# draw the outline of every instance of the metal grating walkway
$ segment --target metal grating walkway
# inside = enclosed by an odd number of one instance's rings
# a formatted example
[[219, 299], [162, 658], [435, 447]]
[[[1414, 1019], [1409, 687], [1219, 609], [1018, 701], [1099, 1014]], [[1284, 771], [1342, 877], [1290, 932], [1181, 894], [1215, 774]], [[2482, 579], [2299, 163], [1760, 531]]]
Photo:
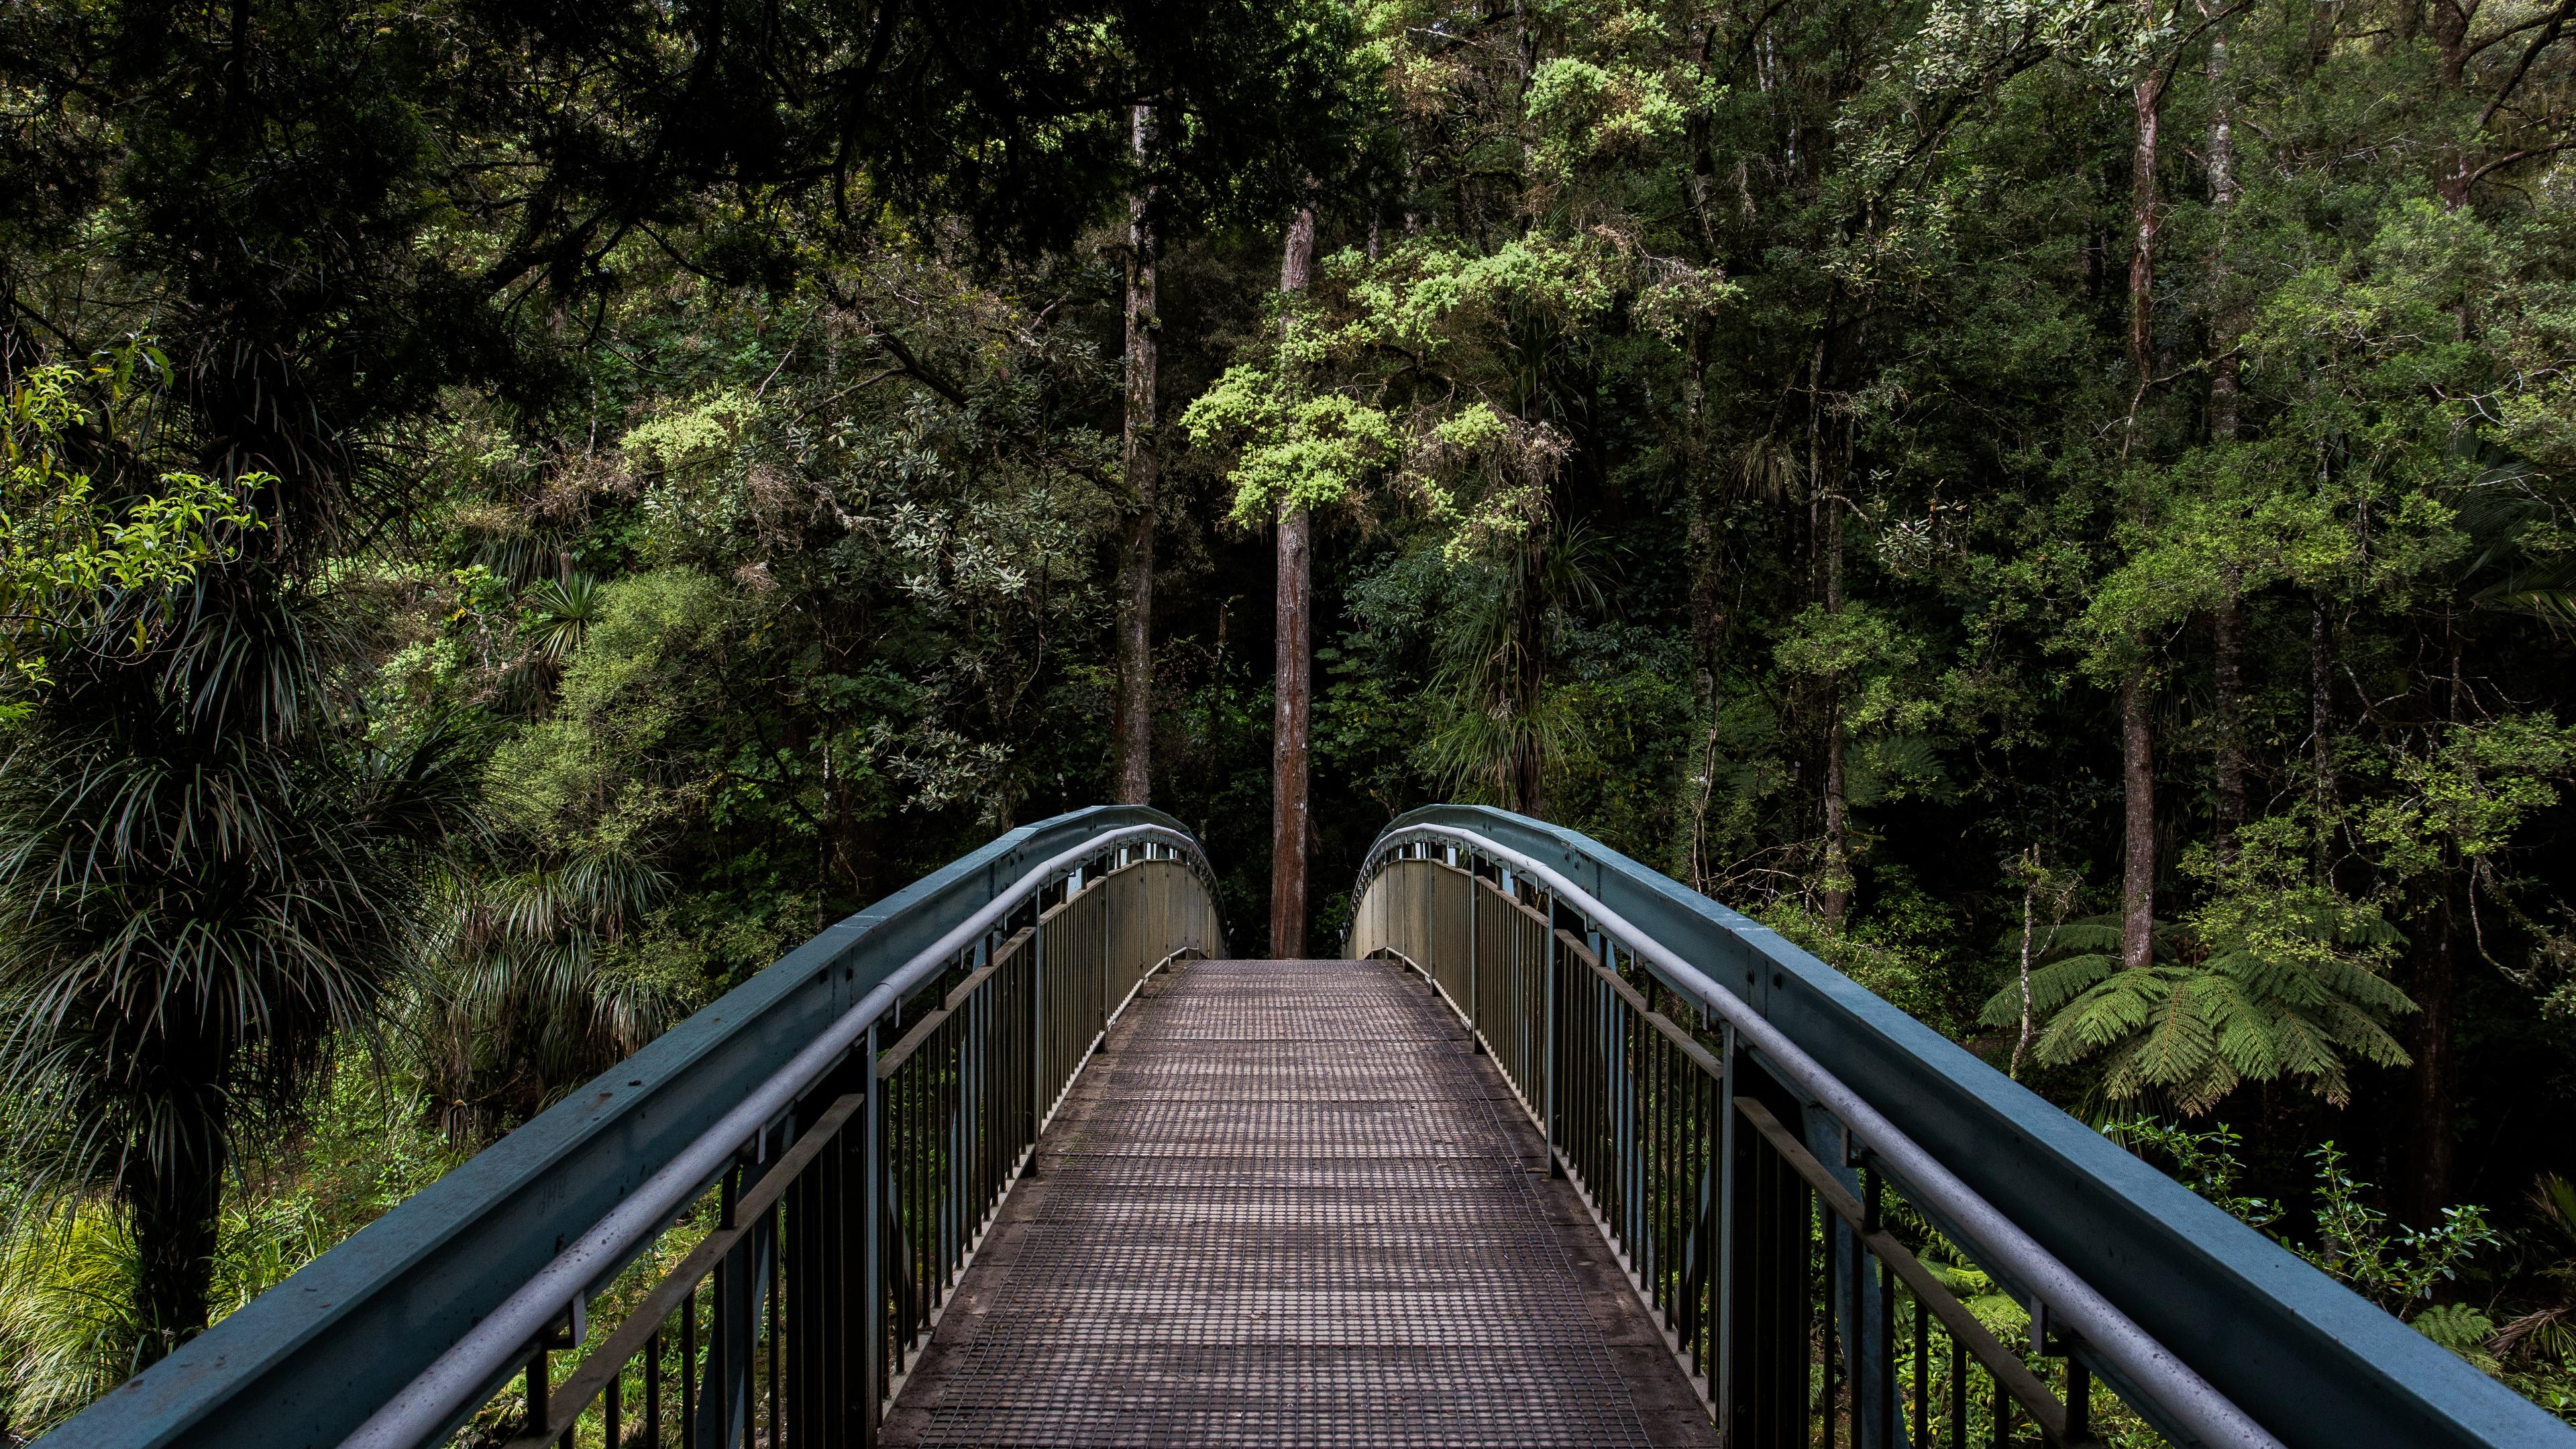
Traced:
[[1543, 1146], [1515, 1099], [1424, 981], [1380, 962], [1195, 962], [1153, 978], [1040, 1142], [1035, 1173], [1015, 1190], [902, 1391], [887, 1425], [888, 1442], [920, 1444], [1710, 1444], [1706, 1413], [1570, 1188], [1545, 1176]]

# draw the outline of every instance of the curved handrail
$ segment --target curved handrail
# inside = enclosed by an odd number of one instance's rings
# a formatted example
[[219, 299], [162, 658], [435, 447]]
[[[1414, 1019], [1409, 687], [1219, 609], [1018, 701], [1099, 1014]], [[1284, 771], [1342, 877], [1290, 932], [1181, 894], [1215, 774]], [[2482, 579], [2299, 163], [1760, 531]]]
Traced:
[[57, 1446], [239, 1445], [249, 1449], [339, 1445], [366, 1424], [367, 1443], [415, 1443], [441, 1432], [498, 1386], [514, 1354], [718, 1172], [728, 1154], [825, 1073], [875, 1018], [1057, 879], [1123, 844], [1152, 840], [1173, 846], [1205, 882], [1214, 872], [1178, 820], [1147, 808], [1084, 809], [1016, 830], [825, 931], [93, 1405], [46, 1440]]
[[1874, 1152], [1890, 1176], [2027, 1302], [2035, 1298], [2082, 1334], [2088, 1358], [2170, 1435], [2185, 1443], [2567, 1445], [2567, 1431], [2547, 1414], [1773, 932], [1577, 832], [1485, 807], [1434, 806], [1399, 817], [1372, 844], [1353, 894], [1360, 899], [1377, 867], [1410, 841], [1436, 839], [1522, 872], [1629, 951], [1680, 996], [1735, 1024], [1742, 1039]]

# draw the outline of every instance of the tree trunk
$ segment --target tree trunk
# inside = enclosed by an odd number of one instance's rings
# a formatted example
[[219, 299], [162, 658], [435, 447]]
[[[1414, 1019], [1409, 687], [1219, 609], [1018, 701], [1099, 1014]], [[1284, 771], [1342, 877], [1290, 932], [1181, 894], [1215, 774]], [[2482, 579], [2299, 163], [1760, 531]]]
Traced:
[[2037, 849], [2035, 845], [2026, 856], [2030, 864], [2023, 904], [2019, 959], [2019, 978], [2021, 1001], [2019, 1032], [2011, 1059], [2010, 1074], [2017, 1081], [2027, 1051], [2035, 1037], [2035, 1022], [2032, 971], [2034, 912], [2037, 883]]
[[[2137, 398], [2142, 398], [2152, 376], [2152, 302], [2156, 243], [2160, 228], [2157, 173], [2163, 82], [2161, 72], [2150, 62], [2132, 87], [2135, 130], [2132, 187], [2133, 249], [2130, 268], [2127, 351], [2133, 374], [2132, 430]], [[2157, 0], [2143, 0], [2139, 7], [2142, 23], [2150, 29], [2156, 25]]]
[[1717, 704], [1723, 616], [1712, 501], [1703, 482], [1690, 482], [1690, 513], [1685, 537], [1691, 563], [1689, 613], [1694, 669], [1694, 703], [1703, 719], [1713, 718]]
[[2222, 860], [2234, 860], [2237, 835], [2246, 818], [2246, 785], [2247, 761], [2242, 728], [2242, 690], [2241, 567], [2231, 563], [2222, 568], [2222, 593], [2213, 618], [2213, 661], [2216, 743], [2215, 817], [2218, 854]]
[[[1156, 309], [1155, 239], [1146, 219], [1147, 195], [1141, 188], [1130, 204], [1131, 220], [1125, 288], [1126, 384], [1123, 455], [1125, 476], [1133, 495], [1125, 522], [1119, 582], [1120, 611], [1117, 638], [1113, 789], [1118, 803], [1146, 804], [1150, 798], [1154, 665], [1151, 638], [1158, 475], [1156, 382], [1159, 321]], [[1149, 142], [1151, 107], [1132, 107], [1132, 145], [1141, 168]]]
[[2453, 1039], [2457, 990], [2453, 939], [2454, 916], [2448, 880], [2444, 881], [2436, 908], [2415, 926], [2419, 942], [2408, 992], [2418, 1008], [2412, 1027], [2406, 1182], [2398, 1196], [2405, 1219], [2420, 1228], [2436, 1225], [2450, 1200], [2454, 1168], [2453, 1115]]
[[1695, 706], [1702, 721], [1713, 719], [1716, 707], [1721, 626], [1720, 583], [1716, 536], [1717, 503], [1708, 476], [1703, 417], [1708, 327], [1695, 323], [1690, 335], [1684, 434], [1684, 485], [1688, 506], [1686, 545], [1690, 566], [1689, 619], [1693, 649]]
[[179, 1155], [212, 1160], [162, 1161], [139, 1151], [123, 1189], [130, 1208], [138, 1262], [137, 1309], [141, 1338], [136, 1349], [137, 1366], [157, 1361], [207, 1326], [225, 1165], [215, 1129], [207, 1127], [192, 1135], [205, 1139], [198, 1152]]
[[834, 870], [834, 850], [838, 835], [837, 792], [831, 739], [827, 725], [820, 750], [821, 777], [815, 864], [816, 874], [817, 931], [827, 928], [832, 922], [830, 891]]
[[[2231, 102], [2227, 80], [2228, 34], [2223, 24], [2212, 32], [2206, 70], [2212, 98], [2207, 155], [2212, 210], [2220, 219], [2210, 282], [2215, 294], [2211, 344], [2219, 355], [2212, 362], [2209, 426], [2213, 441], [2233, 442], [2239, 430], [2239, 366], [2233, 350], [2240, 329], [2228, 294], [2225, 217], [2236, 198]], [[2216, 735], [2216, 849], [2222, 861], [2234, 859], [2237, 835], [2245, 820], [2247, 759], [2242, 728], [2242, 566], [2231, 562], [2222, 568], [2222, 593], [2213, 618], [2213, 677]]]
[[2436, 48], [2437, 75], [2447, 85], [2457, 86], [2464, 72], [2467, 50], [2466, 37], [2478, 2], [2474, 0], [2464, 6], [2457, 0], [2433, 0], [2423, 23]]
[[[1309, 827], [1309, 722], [1311, 702], [1311, 559], [1308, 515], [1303, 508], [1283, 508], [1277, 530], [1276, 657], [1274, 684], [1274, 798], [1271, 936], [1274, 959], [1300, 959], [1306, 951], [1307, 847]], [[1283, 293], [1302, 293], [1310, 279], [1315, 223], [1311, 209], [1301, 209], [1288, 230], [1281, 279]]]
[[1309, 519], [1305, 509], [1283, 511], [1277, 530], [1277, 639], [1274, 723], [1274, 807], [1271, 933], [1274, 959], [1301, 959], [1305, 950], [1309, 765], [1311, 574]]
[[2323, 595], [2312, 596], [2311, 665], [2312, 762], [2321, 832], [2331, 831], [2339, 794], [2331, 742], [2331, 730], [2334, 720], [2331, 641]]
[[2212, 97], [2207, 159], [2212, 211], [2219, 219], [2212, 263], [2211, 286], [2213, 294], [2212, 347], [2217, 354], [2212, 361], [2209, 421], [2213, 440], [2233, 441], [2239, 432], [2240, 366], [2234, 351], [2242, 328], [2227, 290], [2230, 276], [2226, 246], [2226, 218], [2235, 203], [2237, 191], [2232, 129], [2232, 99], [2226, 72], [2230, 39], [2223, 25], [2213, 30], [2207, 62], [2207, 75]]
[[1527, 724], [1542, 707], [1545, 695], [1546, 597], [1543, 590], [1550, 536], [1535, 528], [1522, 540], [1520, 565], [1507, 597], [1513, 642], [1496, 704], [1498, 711], [1515, 722], [1514, 740], [1499, 765], [1498, 793], [1508, 809], [1535, 818], [1545, 818], [1545, 762], [1539, 743]]
[[[2468, 53], [2467, 36], [2479, 0], [2432, 0], [2423, 28], [2435, 46], [2437, 79], [2446, 87], [2460, 86]], [[2436, 191], [2446, 208], [2456, 209], [2466, 203], [2475, 164], [2468, 143], [2437, 149]]]
[[2124, 969], [2140, 969], [2152, 964], [2156, 860], [2150, 693], [2147, 666], [2142, 662], [2131, 666], [2122, 686], [2122, 748], [2125, 803], [2122, 962]]
[[[1852, 891], [1848, 839], [1848, 807], [1845, 763], [1847, 732], [1842, 712], [1839, 674], [1829, 674], [1825, 681], [1827, 721], [1824, 797], [1825, 865], [1822, 898], [1823, 914], [1830, 925], [1840, 929], [1847, 915]], [[1839, 616], [1843, 607], [1844, 508], [1838, 496], [1827, 501], [1824, 611], [1830, 616]]]
[[[2155, 853], [2152, 741], [2146, 641], [2140, 640], [2141, 658], [2126, 671], [2121, 691], [2123, 784], [2125, 797], [2122, 958], [2124, 969], [2146, 968], [2153, 960]], [[2152, 308], [2156, 242], [2160, 227], [2157, 173], [2163, 81], [2151, 63], [2133, 87], [2134, 139], [2132, 191], [2133, 250], [2129, 278], [2127, 353], [2134, 375], [2130, 438], [2124, 440], [2123, 451], [2134, 441], [2135, 413], [2152, 378]], [[2158, 0], [2140, 0], [2141, 22], [2152, 29], [2157, 20]]]

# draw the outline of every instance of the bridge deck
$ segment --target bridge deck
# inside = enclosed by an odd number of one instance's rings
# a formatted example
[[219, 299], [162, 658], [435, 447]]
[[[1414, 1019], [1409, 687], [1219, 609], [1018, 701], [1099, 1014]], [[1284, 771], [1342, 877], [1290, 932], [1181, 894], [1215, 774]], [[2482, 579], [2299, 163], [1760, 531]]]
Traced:
[[886, 1437], [907, 1444], [1711, 1444], [1702, 1406], [1569, 1186], [1546, 1175], [1543, 1143], [1489, 1061], [1471, 1053], [1465, 1030], [1419, 978], [1377, 962], [1194, 962], [1149, 981], [1038, 1146], [1036, 1172], [1017, 1187], [895, 1403]]

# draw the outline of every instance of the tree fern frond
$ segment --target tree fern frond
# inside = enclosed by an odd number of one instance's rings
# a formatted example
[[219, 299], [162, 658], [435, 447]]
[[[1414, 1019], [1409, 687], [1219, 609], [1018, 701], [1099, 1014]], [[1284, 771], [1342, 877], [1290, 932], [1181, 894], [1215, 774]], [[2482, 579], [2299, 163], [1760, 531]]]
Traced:
[[2060, 960], [2033, 970], [2031, 980], [2034, 1010], [2052, 1011], [2110, 978], [2117, 970], [2117, 961], [2109, 956], [2085, 955]]
[[2034, 1005], [2045, 973], [2064, 967], [2063, 989], [2049, 993], [2049, 1020], [2039, 1039], [2041, 1061], [2057, 1066], [2098, 1060], [2106, 1093], [2117, 1099], [2160, 1093], [2186, 1114], [2206, 1111], [2244, 1081], [2289, 1078], [2334, 1101], [2349, 1095], [2349, 1062], [2354, 1058], [2382, 1065], [2405, 1059], [2386, 1023], [2414, 1006], [2378, 969], [2400, 938], [2371, 903], [2351, 901], [2310, 878], [2306, 841], [2295, 822], [2268, 821], [2242, 832], [2238, 859], [2220, 869], [2219, 890], [2181, 926], [2159, 932], [2154, 966], [2120, 970], [2106, 954], [2117, 935], [2115, 919], [2105, 917], [2061, 927], [2050, 943], [2102, 942], [2095, 955], [2066, 958], [2032, 973]]

